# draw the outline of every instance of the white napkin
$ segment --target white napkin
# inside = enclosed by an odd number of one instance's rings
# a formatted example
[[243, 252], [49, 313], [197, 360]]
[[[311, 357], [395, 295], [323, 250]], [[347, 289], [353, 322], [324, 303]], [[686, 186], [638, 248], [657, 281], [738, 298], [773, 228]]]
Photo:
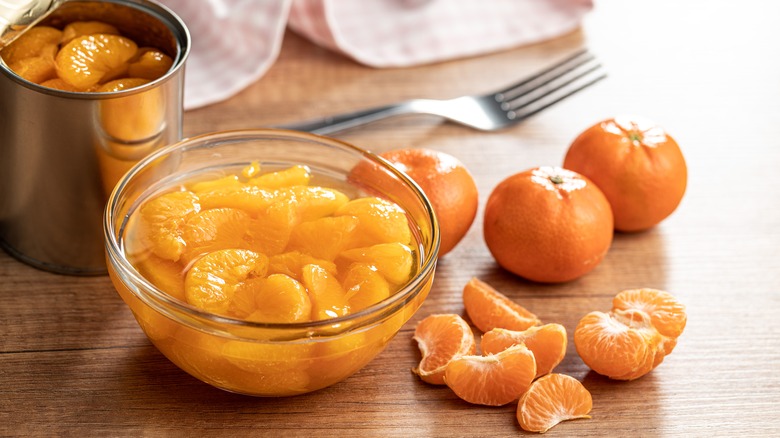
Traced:
[[188, 62], [185, 82], [185, 109], [197, 108], [229, 98], [262, 76], [271, 66], [278, 55], [286, 26], [316, 43], [372, 67], [405, 67], [486, 53], [541, 41], [567, 33], [578, 27], [583, 17], [593, 6], [592, 0], [264, 0], [161, 0], [186, 22], [192, 37], [192, 52]]

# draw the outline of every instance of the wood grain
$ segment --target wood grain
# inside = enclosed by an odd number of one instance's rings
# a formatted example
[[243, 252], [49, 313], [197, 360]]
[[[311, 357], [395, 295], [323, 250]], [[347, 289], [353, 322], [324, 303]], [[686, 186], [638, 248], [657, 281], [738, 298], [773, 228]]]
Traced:
[[[688, 306], [689, 322], [676, 350], [654, 372], [634, 382], [613, 382], [587, 370], [571, 343], [559, 371], [581, 379], [594, 397], [593, 419], [563, 423], [548, 433], [554, 436], [695, 436], [780, 436], [780, 317], [780, 83], [777, 79], [780, 48], [780, 6], [769, 2], [601, 0], [578, 31], [549, 42], [479, 57], [412, 68], [379, 70], [365, 67], [315, 46], [293, 34], [287, 34], [279, 60], [262, 79], [228, 101], [185, 114], [185, 135], [218, 130], [268, 126], [415, 97], [450, 97], [495, 89], [587, 45], [603, 60], [611, 75], [607, 80], [516, 127], [496, 133], [480, 133], [425, 117], [395, 119], [347, 132], [338, 137], [378, 152], [398, 147], [425, 147], [446, 151], [463, 161], [476, 178], [481, 197], [478, 218], [463, 242], [439, 263], [432, 292], [424, 305], [378, 358], [346, 381], [315, 393], [291, 398], [265, 399], [229, 394], [201, 383], [169, 363], [146, 339], [106, 277], [82, 278], [43, 273], [0, 253], [0, 435], [115, 435], [426, 436], [513, 436], [523, 433], [515, 421], [515, 405], [493, 408], [467, 405], [446, 388], [425, 385], [409, 371], [420, 358], [411, 337], [415, 323], [432, 312], [463, 312], [460, 292], [470, 277], [478, 276], [537, 314], [543, 321], [563, 323], [571, 337], [579, 317], [592, 310], [606, 310], [616, 292], [632, 287], [656, 287], [672, 292]], [[608, 256], [597, 269], [579, 280], [559, 285], [536, 285], [497, 268], [481, 237], [481, 216], [489, 191], [504, 177], [537, 165], [559, 165], [570, 141], [583, 129], [602, 118], [623, 113], [644, 115], [660, 122], [678, 139], [689, 164], [689, 187], [680, 209], [658, 227], [644, 233], [616, 235]]]

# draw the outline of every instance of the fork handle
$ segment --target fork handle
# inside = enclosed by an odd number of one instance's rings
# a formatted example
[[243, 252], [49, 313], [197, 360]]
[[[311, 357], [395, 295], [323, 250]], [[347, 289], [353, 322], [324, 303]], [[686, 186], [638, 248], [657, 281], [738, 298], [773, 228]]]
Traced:
[[414, 113], [413, 105], [408, 102], [383, 106], [337, 115], [312, 120], [300, 123], [279, 126], [280, 128], [311, 132], [317, 134], [328, 134], [338, 132], [372, 122], [395, 116]]

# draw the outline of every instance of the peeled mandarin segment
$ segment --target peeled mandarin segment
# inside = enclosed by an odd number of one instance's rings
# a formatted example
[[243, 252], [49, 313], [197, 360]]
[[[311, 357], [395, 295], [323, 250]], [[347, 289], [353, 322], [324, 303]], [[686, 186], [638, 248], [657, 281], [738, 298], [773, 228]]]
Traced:
[[569, 376], [561, 374], [550, 374], [535, 381], [520, 399], [517, 410], [517, 419], [522, 429], [527, 431], [543, 433], [563, 421], [590, 417], [589, 413], [592, 408], [592, 397], [588, 390], [577, 380]]
[[266, 173], [250, 180], [249, 185], [256, 186], [266, 189], [275, 189], [300, 185], [308, 185], [311, 178], [311, 170], [306, 166], [297, 165], [290, 168], [275, 172]]
[[298, 222], [298, 218], [295, 205], [288, 202], [280, 202], [271, 205], [261, 214], [251, 222], [248, 231], [250, 247], [259, 252], [272, 256], [283, 252], [287, 246], [293, 229]]
[[49, 88], [72, 92], [82, 92], [84, 91], [70, 84], [59, 78], [53, 78], [55, 79], [50, 79], [40, 83], [41, 86]]
[[476, 350], [475, 339], [470, 327], [458, 314], [435, 314], [427, 317], [417, 324], [413, 339], [417, 342], [422, 358], [418, 366], [412, 370], [416, 374], [424, 381], [428, 383], [441, 385], [445, 384], [444, 377], [447, 366], [454, 360], [467, 355], [473, 355]]
[[299, 216], [302, 221], [310, 221], [332, 215], [342, 206], [349, 202], [349, 198], [344, 194], [337, 190], [323, 187], [299, 185], [281, 189], [277, 193], [277, 198], [284, 200], [290, 200], [295, 202], [298, 208], [298, 212]]
[[185, 274], [184, 270], [180, 264], [152, 255], [144, 259], [135, 261], [134, 265], [140, 274], [158, 288], [172, 297], [186, 303], [186, 297], [184, 291], [184, 280]]
[[537, 369], [537, 377], [550, 373], [565, 357], [567, 342], [567, 336], [565, 328], [559, 324], [546, 324], [546, 325], [531, 327], [524, 331], [515, 331], [498, 328], [493, 329], [482, 335], [481, 346], [483, 354], [495, 354], [514, 345], [523, 344], [534, 353]]
[[540, 323], [535, 315], [485, 283], [473, 277], [463, 289], [463, 300], [466, 311], [473, 324], [483, 332], [487, 332], [495, 328], [501, 328], [518, 331], [522, 331]]
[[318, 259], [307, 254], [296, 251], [291, 251], [271, 256], [269, 260], [269, 274], [285, 274], [299, 281], [302, 279], [302, 270], [305, 265], [314, 264], [326, 270], [329, 274], [333, 276], [337, 275], [337, 268], [334, 263], [326, 260]]
[[201, 194], [222, 189], [230, 189], [244, 187], [237, 175], [229, 175], [219, 178], [205, 180], [196, 182], [190, 185], [189, 189], [196, 194]]
[[98, 21], [79, 21], [75, 22], [72, 22], [65, 26], [62, 32], [60, 43], [64, 45], [76, 37], [95, 34], [106, 34], [119, 35], [119, 32], [117, 28], [107, 23]]
[[365, 248], [356, 248], [342, 252], [341, 256], [350, 261], [371, 264], [390, 282], [397, 285], [404, 284], [409, 280], [413, 270], [414, 254], [410, 247], [397, 242], [380, 244]]
[[220, 249], [241, 248], [248, 249], [248, 244], [244, 238], [250, 222], [250, 216], [242, 210], [226, 208], [203, 210], [189, 217], [184, 225], [181, 236], [187, 245], [182, 255], [186, 261], [191, 261], [200, 256]]
[[140, 208], [141, 236], [155, 255], [167, 260], [178, 261], [186, 245], [181, 236], [182, 230], [187, 219], [191, 215], [197, 213], [200, 209], [197, 196], [187, 191], [166, 193], [149, 201]]
[[227, 207], [240, 209], [252, 214], [259, 214], [263, 212], [275, 202], [275, 196], [273, 192], [257, 187], [240, 185], [237, 180], [235, 184], [231, 183], [229, 178], [224, 178], [216, 181], [215, 180], [213, 185], [206, 185], [206, 182], [200, 182], [194, 185], [193, 189], [197, 189], [198, 196], [204, 209]]
[[312, 304], [312, 320], [322, 320], [347, 315], [350, 311], [349, 305], [343, 290], [336, 278], [331, 275], [324, 269], [316, 265], [307, 265], [302, 268], [302, 282], [309, 294]]
[[362, 263], [354, 263], [350, 267], [345, 276], [343, 283], [344, 290], [346, 291], [346, 297], [353, 313], [382, 301], [390, 296], [391, 292], [390, 286], [383, 276], [377, 272], [375, 267]]
[[170, 69], [173, 64], [172, 58], [161, 51], [153, 48], [139, 48], [140, 56], [136, 56], [134, 60], [129, 63], [127, 73], [131, 78], [141, 78], [153, 81], [165, 75]]
[[325, 217], [315, 220], [299, 224], [292, 229], [287, 249], [311, 255], [316, 258], [332, 261], [347, 247], [358, 225], [358, 219], [351, 216], [342, 216], [340, 217]]
[[252, 274], [263, 277], [267, 271], [268, 258], [263, 255], [248, 250], [234, 249], [227, 249], [213, 252], [197, 260], [187, 273], [185, 280], [185, 291], [187, 302], [199, 308], [212, 313], [221, 314], [226, 314], [238, 286]]
[[229, 341], [223, 345], [222, 352], [229, 361], [241, 369], [262, 375], [272, 374], [279, 374], [286, 371], [304, 371], [310, 364], [313, 345], [308, 343], [297, 344], [293, 343], [273, 343]]
[[28, 81], [39, 84], [52, 79], [56, 78], [57, 74], [53, 58], [42, 56], [21, 59], [13, 63], [9, 64], [9, 68], [19, 76]]
[[653, 338], [652, 332], [646, 328], [633, 328], [617, 320], [610, 315], [602, 312], [591, 312], [582, 318], [575, 329], [574, 340], [578, 354], [589, 367], [598, 373], [614, 379], [628, 380], [640, 377], [636, 371], [648, 368], [646, 363], [653, 363], [657, 345], [653, 345], [653, 341], [657, 342], [658, 338]]
[[687, 320], [685, 308], [676, 298], [667, 292], [654, 289], [634, 289], [620, 292], [613, 300], [613, 310], [625, 310], [634, 309], [643, 311], [650, 316], [653, 326], [662, 335], [669, 338], [675, 339], [681, 335], [685, 327]]
[[405, 211], [397, 205], [386, 200], [374, 197], [368, 197], [352, 200], [341, 207], [335, 212], [336, 216], [348, 215], [357, 217], [361, 222], [358, 229], [361, 239], [356, 245], [367, 246], [371, 244], [398, 242], [407, 245], [411, 240], [411, 233]]
[[107, 82], [99, 87], [96, 92], [116, 92], [134, 88], [144, 85], [149, 82], [148, 80], [139, 78], [124, 78], [122, 79], [118, 79]]
[[454, 360], [447, 365], [444, 376], [445, 383], [462, 399], [470, 403], [493, 406], [500, 406], [517, 400], [528, 389], [536, 374], [536, 367], [533, 353], [524, 346], [516, 345], [495, 355], [483, 356], [467, 355]]
[[119, 76], [127, 70], [127, 61], [135, 55], [137, 46], [133, 41], [120, 36], [107, 34], [94, 34], [75, 38], [63, 46], [56, 56], [56, 66], [59, 77], [71, 84], [82, 89], [86, 89]]
[[37, 57], [41, 55], [52, 46], [56, 48], [59, 43], [62, 36], [62, 31], [48, 26], [35, 26], [22, 34], [14, 41], [0, 51], [0, 55], [9, 66], [18, 61], [26, 58]]
[[291, 323], [309, 321], [311, 316], [312, 304], [309, 296], [303, 285], [294, 279], [284, 274], [272, 274], [265, 278], [257, 279], [241, 287], [251, 287], [257, 309], [245, 318], [250, 321], [269, 323]]

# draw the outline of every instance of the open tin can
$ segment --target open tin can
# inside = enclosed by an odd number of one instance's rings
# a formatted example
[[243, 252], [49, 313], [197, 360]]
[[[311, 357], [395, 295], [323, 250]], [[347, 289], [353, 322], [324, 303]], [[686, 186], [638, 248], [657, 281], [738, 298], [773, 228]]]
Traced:
[[173, 65], [165, 75], [142, 86], [115, 92], [72, 92], [44, 87], [22, 79], [0, 59], [0, 245], [13, 256], [30, 265], [53, 272], [77, 275], [94, 275], [106, 272], [101, 218], [106, 199], [121, 176], [140, 159], [157, 149], [180, 140], [182, 136], [184, 65], [191, 46], [188, 30], [180, 18], [163, 6], [150, 0], [94, 0], [90, 1], [43, 2], [51, 7], [31, 19], [30, 14], [18, 14], [17, 19], [61, 29], [73, 21], [101, 21], [112, 25], [139, 45], [158, 48], [173, 58]]

